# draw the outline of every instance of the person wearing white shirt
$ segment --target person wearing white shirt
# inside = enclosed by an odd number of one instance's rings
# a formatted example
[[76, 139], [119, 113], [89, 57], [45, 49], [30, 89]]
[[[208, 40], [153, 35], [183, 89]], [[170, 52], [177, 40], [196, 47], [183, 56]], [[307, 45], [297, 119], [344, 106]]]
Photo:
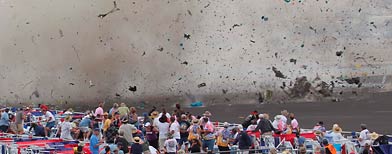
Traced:
[[292, 132], [294, 133], [298, 133], [299, 131], [299, 124], [297, 120], [296, 121], [295, 116], [292, 112], [290, 115], [291, 123]]
[[[164, 113], [159, 113], [157, 117], [155, 118], [154, 118], [153, 122], [153, 126], [155, 126], [156, 127], [159, 122], [159, 118], [163, 116], [161, 115]], [[165, 112], [166, 117], [170, 117], [170, 114]]]
[[46, 122], [45, 130], [45, 134], [46, 138], [48, 136], [48, 132], [50, 132], [51, 128], [53, 128], [55, 125], [55, 118], [53, 114], [49, 111], [48, 111], [45, 109], [42, 110], [42, 111], [45, 116]]
[[65, 121], [61, 124], [60, 129], [60, 138], [63, 139], [67, 140], [71, 140], [73, 139], [71, 135], [72, 123], [71, 125], [70, 121], [72, 118], [71, 116], [67, 116], [64, 120]]
[[170, 125], [170, 134], [172, 134], [174, 139], [178, 140], [177, 141], [178, 143], [181, 138], [180, 133], [180, 126], [175, 117], [171, 117], [170, 120], [172, 123]]
[[370, 133], [369, 130], [367, 128], [366, 124], [361, 124], [361, 128], [362, 132], [361, 130], [360, 135], [358, 139], [360, 146], [360, 153], [361, 151], [361, 154], [364, 149], [366, 145], [366, 143], [370, 143], [370, 135], [369, 137]]
[[169, 135], [169, 129], [170, 125], [168, 121], [168, 119], [165, 115], [160, 117], [158, 123], [157, 121], [156, 127], [158, 128], [159, 132], [159, 139], [158, 143], [159, 145], [159, 149], [164, 148], [164, 144], [166, 140], [168, 135]]

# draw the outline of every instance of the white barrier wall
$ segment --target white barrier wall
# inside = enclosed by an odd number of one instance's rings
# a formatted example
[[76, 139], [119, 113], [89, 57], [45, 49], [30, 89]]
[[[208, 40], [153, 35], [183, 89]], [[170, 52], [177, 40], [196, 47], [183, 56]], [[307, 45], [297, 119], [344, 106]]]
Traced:
[[[259, 97], [253, 94], [270, 90], [278, 94], [284, 81], [289, 88], [290, 80], [293, 84], [297, 77], [306, 76], [310, 81], [319, 76], [321, 80], [327, 82], [355, 77], [361, 77], [362, 87], [378, 86], [385, 89], [389, 79], [384, 76], [391, 74], [392, 49], [392, 1], [388, 0], [221, 0], [116, 0], [116, 7], [111, 0], [0, 0], [0, 102], [64, 101], [75, 102], [121, 99], [142, 100], [150, 98], [163, 98], [175, 96], [182, 98], [198, 98], [209, 95], [237, 97], [249, 93], [256, 101]], [[369, 82], [365, 84], [364, 77], [367, 77]]]

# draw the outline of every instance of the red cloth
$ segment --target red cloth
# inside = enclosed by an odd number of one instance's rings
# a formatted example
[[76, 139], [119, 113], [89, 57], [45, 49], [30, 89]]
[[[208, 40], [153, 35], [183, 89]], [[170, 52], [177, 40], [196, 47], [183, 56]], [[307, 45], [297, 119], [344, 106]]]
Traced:
[[[272, 136], [276, 137], [280, 137], [280, 138], [282, 141], [284, 137], [286, 141], [290, 141], [293, 145], [294, 141], [294, 138], [297, 136], [294, 134], [275, 134]], [[316, 135], [313, 133], [303, 133], [299, 135], [302, 136], [302, 137], [312, 139], [316, 139]]]

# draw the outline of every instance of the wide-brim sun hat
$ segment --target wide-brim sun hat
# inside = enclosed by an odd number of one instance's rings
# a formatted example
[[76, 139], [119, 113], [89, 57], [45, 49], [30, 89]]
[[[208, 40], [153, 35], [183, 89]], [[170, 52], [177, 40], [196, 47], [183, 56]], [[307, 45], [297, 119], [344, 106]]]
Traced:
[[373, 140], [377, 140], [375, 139], [379, 138], [379, 134], [378, 134], [375, 132], [374, 132], [370, 134], [370, 138]]
[[205, 111], [203, 115], [203, 116], [210, 117], [213, 115], [208, 111]]

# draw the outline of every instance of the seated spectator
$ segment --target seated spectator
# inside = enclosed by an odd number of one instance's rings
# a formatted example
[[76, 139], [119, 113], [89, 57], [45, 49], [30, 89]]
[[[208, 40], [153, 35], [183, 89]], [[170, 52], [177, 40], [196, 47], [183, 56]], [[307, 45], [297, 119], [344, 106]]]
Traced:
[[334, 124], [333, 127], [332, 133], [328, 134], [332, 137], [331, 143], [335, 143], [346, 140], [341, 133], [342, 131], [342, 130], [339, 126], [338, 124]]
[[32, 123], [30, 128], [29, 131], [30, 132], [32, 128], [34, 131], [34, 136], [45, 137], [45, 133], [44, 128], [42, 125], [38, 125], [37, 123]]
[[315, 126], [314, 125], [313, 132], [319, 131], [322, 132], [326, 132], [326, 130], [323, 124], [323, 121], [318, 122]]

